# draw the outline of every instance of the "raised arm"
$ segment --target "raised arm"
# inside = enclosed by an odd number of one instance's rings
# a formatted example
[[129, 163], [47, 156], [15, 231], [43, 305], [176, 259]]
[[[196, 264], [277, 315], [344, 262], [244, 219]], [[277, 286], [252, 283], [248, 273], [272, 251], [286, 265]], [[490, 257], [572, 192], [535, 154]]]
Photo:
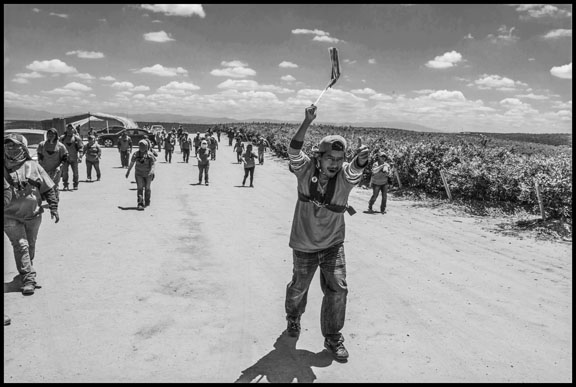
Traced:
[[303, 145], [304, 139], [308, 128], [313, 121], [316, 117], [316, 111], [317, 107], [313, 105], [305, 109], [305, 117], [302, 123], [297, 131], [294, 135], [291, 141], [288, 151], [289, 154], [298, 155]]

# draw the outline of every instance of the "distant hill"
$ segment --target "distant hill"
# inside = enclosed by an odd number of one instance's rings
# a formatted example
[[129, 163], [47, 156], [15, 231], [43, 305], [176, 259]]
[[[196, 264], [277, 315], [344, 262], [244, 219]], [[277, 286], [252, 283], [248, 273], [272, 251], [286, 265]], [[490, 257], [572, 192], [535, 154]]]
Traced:
[[8, 107], [4, 106], [4, 120], [25, 120], [29, 121], [33, 120], [37, 120], [39, 121], [59, 117], [59, 115], [45, 111], [36, 110], [32, 109], [17, 107]]

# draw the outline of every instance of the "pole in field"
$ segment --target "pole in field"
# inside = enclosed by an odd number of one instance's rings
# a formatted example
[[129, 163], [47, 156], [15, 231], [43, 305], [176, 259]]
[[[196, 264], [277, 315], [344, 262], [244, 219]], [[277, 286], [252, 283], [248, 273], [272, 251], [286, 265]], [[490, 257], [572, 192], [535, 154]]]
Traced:
[[545, 220], [545, 213], [543, 204], [541, 196], [540, 189], [538, 182], [535, 178], [534, 180], [535, 188], [538, 202], [541, 214], [542, 220]]
[[327, 89], [332, 87], [340, 77], [340, 67], [337, 48], [333, 47], [330, 47], [329, 50], [332, 68], [331, 69], [331, 78], [328, 84], [314, 103], [313, 105], [317, 105], [317, 104]]

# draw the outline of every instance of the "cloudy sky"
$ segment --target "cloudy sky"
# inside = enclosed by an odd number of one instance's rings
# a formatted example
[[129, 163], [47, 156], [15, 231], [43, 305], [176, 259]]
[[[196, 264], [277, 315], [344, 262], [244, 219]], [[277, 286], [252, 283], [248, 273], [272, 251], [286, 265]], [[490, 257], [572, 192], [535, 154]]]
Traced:
[[304, 117], [304, 108], [314, 102], [331, 79], [330, 46], [338, 49], [342, 76], [318, 103], [318, 122], [408, 122], [446, 131], [572, 133], [572, 5], [520, 5], [442, 5], [434, 4], [390, 5], [380, 4], [358, 5], [331, 4], [253, 5], [192, 4], [152, 5], [124, 4], [28, 4], [4, 6], [4, 106], [25, 107], [62, 114], [87, 111], [131, 114], [157, 112], [241, 119], [272, 119], [298, 121]]

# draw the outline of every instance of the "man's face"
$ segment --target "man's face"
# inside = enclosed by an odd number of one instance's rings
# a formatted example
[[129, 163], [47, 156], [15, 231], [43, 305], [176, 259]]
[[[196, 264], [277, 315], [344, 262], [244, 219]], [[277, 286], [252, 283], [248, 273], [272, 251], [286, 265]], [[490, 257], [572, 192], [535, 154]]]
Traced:
[[68, 127], [66, 128], [66, 132], [68, 135], [72, 135], [73, 133], [73, 129], [72, 127]]
[[56, 140], [56, 136], [54, 132], [48, 132], [47, 134], [47, 138], [50, 143], [52, 143]]
[[320, 168], [322, 172], [330, 178], [335, 176], [339, 172], [342, 167], [343, 163], [345, 159], [345, 151], [340, 151], [332, 150], [324, 153], [320, 159]]

